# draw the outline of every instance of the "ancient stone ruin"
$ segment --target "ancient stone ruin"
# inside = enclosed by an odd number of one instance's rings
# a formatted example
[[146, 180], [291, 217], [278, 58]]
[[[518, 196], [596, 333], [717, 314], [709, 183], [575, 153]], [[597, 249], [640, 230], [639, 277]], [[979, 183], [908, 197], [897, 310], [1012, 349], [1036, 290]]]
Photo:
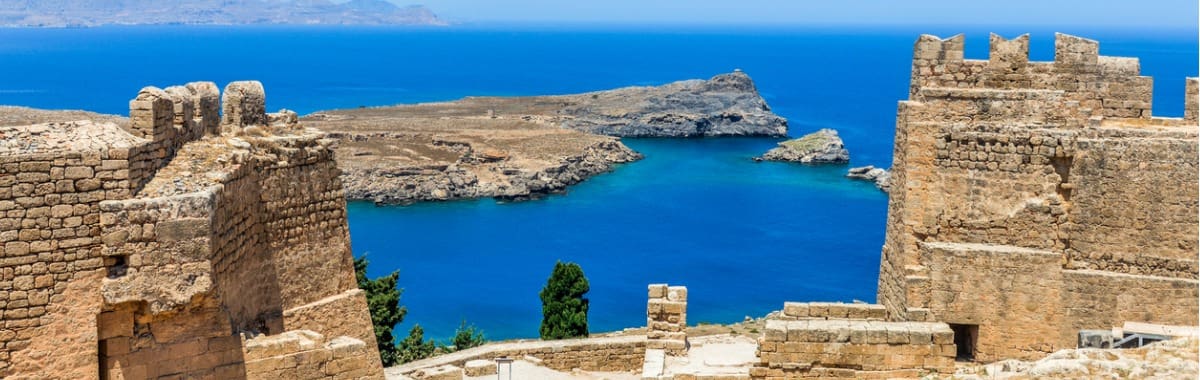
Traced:
[[946, 39], [925, 35], [915, 43], [910, 98], [899, 105], [886, 242], [882, 252], [878, 299], [887, 308], [889, 321], [932, 320], [947, 322], [955, 333], [959, 357], [988, 361], [1010, 358], [1034, 359], [1059, 349], [1076, 347], [1080, 329], [1107, 329], [1129, 322], [1195, 326], [1198, 313], [1198, 275], [1197, 78], [1188, 79], [1185, 118], [1157, 118], [1151, 113], [1152, 78], [1140, 75], [1138, 59], [1100, 56], [1098, 42], [1061, 34], [1056, 36], [1054, 62], [1029, 62], [1027, 34], [1008, 41], [993, 34], [989, 60], [965, 60], [962, 35]]
[[83, 121], [0, 128], [0, 253], [0, 308], [4, 313], [0, 332], [0, 378], [144, 379], [157, 378], [240, 378], [341, 379], [382, 378], [382, 369], [363, 292], [357, 289], [350, 251], [344, 196], [329, 141], [318, 131], [298, 127], [294, 114], [266, 114], [263, 87], [257, 82], [235, 82], [226, 87], [223, 106], [215, 84], [204, 82], [162, 90], [147, 86], [130, 103], [130, 126]]

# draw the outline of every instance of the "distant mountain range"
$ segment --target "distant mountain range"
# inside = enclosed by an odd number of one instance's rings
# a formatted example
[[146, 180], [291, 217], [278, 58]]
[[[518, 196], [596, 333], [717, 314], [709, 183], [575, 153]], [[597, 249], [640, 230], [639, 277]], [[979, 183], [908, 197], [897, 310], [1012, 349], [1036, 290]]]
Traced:
[[206, 24], [229, 25], [250, 24], [337, 25], [447, 25], [444, 21], [426, 7], [418, 5], [401, 7], [384, 0], [354, 0], [338, 3], [328, 0], [182, 0], [174, 1], [152, 0], [0, 0], [0, 26], [53, 27], [83, 27], [105, 25]]

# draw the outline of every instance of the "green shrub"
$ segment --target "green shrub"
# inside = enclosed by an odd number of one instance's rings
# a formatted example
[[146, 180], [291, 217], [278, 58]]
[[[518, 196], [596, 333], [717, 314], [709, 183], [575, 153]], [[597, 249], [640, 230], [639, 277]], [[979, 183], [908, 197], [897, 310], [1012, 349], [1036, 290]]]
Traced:
[[441, 351], [435, 342], [431, 340], [428, 341], [424, 340], [423, 329], [419, 324], [414, 324], [407, 337], [401, 341], [396, 347], [397, 351], [397, 359], [398, 363], [406, 363], [412, 361], [428, 358]]
[[487, 342], [482, 330], [477, 329], [474, 325], [468, 325], [465, 319], [456, 330], [455, 334], [451, 341], [452, 346], [455, 351], [468, 349], [474, 347], [480, 346]]

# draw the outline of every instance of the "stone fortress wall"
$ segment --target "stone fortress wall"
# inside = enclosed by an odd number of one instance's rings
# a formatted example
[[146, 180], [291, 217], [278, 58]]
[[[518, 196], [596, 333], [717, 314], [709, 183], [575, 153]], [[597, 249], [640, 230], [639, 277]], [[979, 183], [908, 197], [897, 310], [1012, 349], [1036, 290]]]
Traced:
[[899, 105], [886, 242], [882, 251], [878, 297], [892, 321], [933, 319], [950, 323], [968, 352], [981, 361], [1037, 357], [1058, 349], [1075, 347], [1080, 329], [1109, 329], [1126, 321], [1195, 326], [1198, 313], [1198, 250], [1197, 79], [1188, 79], [1185, 118], [1155, 118], [1151, 112], [1152, 78], [1140, 76], [1138, 59], [1100, 56], [1096, 41], [1058, 34], [1054, 62], [1029, 62], [1027, 34], [1008, 41], [993, 34], [989, 60], [964, 60], [962, 35], [946, 39], [925, 35], [915, 43], [910, 98]]
[[130, 124], [127, 128], [85, 121], [0, 128], [0, 237], [3, 255], [0, 268], [0, 298], [0, 378], [256, 378], [300, 367], [308, 378], [382, 378], [382, 373], [365, 299], [354, 279], [343, 195], [330, 144], [319, 131], [298, 127], [294, 113], [266, 114], [263, 87], [256, 82], [234, 82], [227, 87], [221, 105], [216, 85], [204, 82], [165, 89], [145, 88], [130, 103]]

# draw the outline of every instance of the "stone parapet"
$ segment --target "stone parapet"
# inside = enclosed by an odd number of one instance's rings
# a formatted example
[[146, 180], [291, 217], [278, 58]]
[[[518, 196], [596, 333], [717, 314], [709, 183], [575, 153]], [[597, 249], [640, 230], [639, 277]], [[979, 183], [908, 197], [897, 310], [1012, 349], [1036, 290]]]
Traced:
[[461, 367], [473, 360], [493, 360], [500, 357], [517, 358], [531, 357], [540, 360], [542, 366], [561, 371], [568, 371], [578, 368], [585, 371], [622, 372], [642, 369], [647, 340], [645, 336], [635, 335], [630, 336], [572, 339], [548, 341], [523, 341], [486, 344], [482, 346], [408, 363], [395, 367], [387, 368], [388, 376], [399, 375], [409, 375], [420, 370], [447, 365]]
[[821, 320], [814, 319], [793, 321], [768, 320], [759, 345], [759, 362], [749, 371], [752, 379], [790, 379], [812, 377], [883, 378], [932, 373], [953, 374], [955, 353], [954, 334], [945, 323], [907, 322], [893, 322], [839, 319]]

